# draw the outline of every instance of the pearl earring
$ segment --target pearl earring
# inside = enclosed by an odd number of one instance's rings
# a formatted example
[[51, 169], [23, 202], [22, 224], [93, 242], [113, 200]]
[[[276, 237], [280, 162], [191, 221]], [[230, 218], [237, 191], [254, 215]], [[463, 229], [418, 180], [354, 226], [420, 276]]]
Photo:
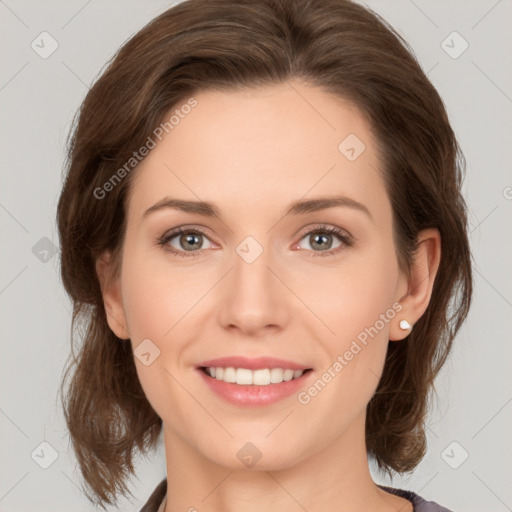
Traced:
[[406, 320], [401, 320], [399, 323], [400, 328], [403, 330], [411, 330], [412, 328], [411, 324]]
[[406, 320], [400, 320], [400, 329], [402, 329], [404, 331], [409, 331], [412, 329], [412, 325]]

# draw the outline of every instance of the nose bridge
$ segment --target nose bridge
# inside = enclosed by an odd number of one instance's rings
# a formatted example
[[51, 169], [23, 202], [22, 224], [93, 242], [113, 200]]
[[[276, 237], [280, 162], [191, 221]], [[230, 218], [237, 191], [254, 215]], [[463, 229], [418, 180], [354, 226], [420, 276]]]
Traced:
[[260, 300], [270, 300], [276, 293], [271, 293], [273, 286], [271, 282], [274, 277], [269, 269], [272, 264], [272, 256], [267, 238], [260, 243], [254, 236], [247, 236], [235, 249], [236, 254], [233, 259], [233, 270], [231, 278], [237, 293], [240, 292], [239, 299], [249, 303], [246, 306], [256, 305]]
[[248, 236], [235, 248], [232, 270], [227, 277], [224, 299], [221, 309], [221, 321], [225, 326], [232, 325], [238, 326], [241, 330], [249, 332], [271, 325], [282, 325], [285, 321], [285, 309], [286, 301], [283, 286], [274, 275], [275, 270], [271, 270], [274, 258], [267, 238], [261, 243], [252, 236]]

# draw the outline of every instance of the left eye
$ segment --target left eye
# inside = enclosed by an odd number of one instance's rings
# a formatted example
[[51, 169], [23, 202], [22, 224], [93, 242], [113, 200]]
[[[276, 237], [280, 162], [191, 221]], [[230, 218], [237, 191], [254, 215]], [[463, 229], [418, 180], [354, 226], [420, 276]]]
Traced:
[[[312, 248], [313, 256], [320, 256], [329, 255], [337, 252], [344, 246], [350, 246], [352, 242], [348, 234], [338, 228], [330, 227], [323, 227], [308, 232], [301, 240], [306, 240]], [[338, 239], [338, 244], [333, 247], [333, 238]], [[295, 247], [302, 249], [304, 249], [299, 242]]]

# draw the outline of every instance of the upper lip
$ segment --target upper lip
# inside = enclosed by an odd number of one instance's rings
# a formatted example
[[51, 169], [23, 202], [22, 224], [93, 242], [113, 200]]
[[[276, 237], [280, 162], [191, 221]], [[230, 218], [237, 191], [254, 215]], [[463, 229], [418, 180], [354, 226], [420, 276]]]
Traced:
[[277, 368], [297, 370], [304, 370], [309, 369], [309, 367], [292, 361], [270, 357], [249, 358], [242, 356], [231, 356], [203, 361], [198, 366], [198, 368], [205, 367], [221, 367], [225, 368], [229, 367], [250, 369], [251, 370], [271, 368]]

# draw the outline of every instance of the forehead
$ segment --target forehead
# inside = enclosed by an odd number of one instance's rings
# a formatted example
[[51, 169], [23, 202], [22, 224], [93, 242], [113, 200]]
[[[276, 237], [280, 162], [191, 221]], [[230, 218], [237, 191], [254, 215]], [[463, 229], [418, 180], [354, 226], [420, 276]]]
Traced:
[[378, 202], [383, 200], [384, 188], [371, 127], [356, 107], [348, 101], [303, 83], [294, 81], [276, 85], [232, 91], [201, 91], [193, 95], [196, 103], [193, 108], [179, 108], [187, 103], [187, 98], [164, 117], [164, 122], [174, 114], [173, 122], [136, 170], [130, 195], [129, 210], [140, 218], [144, 210], [167, 195], [186, 199], [210, 201], [236, 210], [252, 208], [256, 214], [262, 207], [269, 208], [274, 204], [290, 203], [302, 197], [332, 194], [350, 195], [354, 200]]

